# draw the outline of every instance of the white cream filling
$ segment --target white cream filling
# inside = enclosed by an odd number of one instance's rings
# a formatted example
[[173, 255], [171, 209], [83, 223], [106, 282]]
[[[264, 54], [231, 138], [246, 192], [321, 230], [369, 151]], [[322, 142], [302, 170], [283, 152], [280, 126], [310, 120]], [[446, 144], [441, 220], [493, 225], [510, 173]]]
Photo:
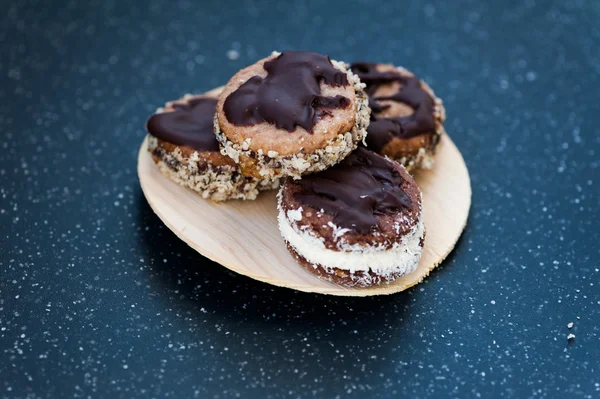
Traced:
[[326, 248], [323, 241], [307, 232], [301, 231], [291, 225], [282, 208], [281, 207], [278, 216], [279, 228], [283, 238], [288, 243], [303, 257], [313, 264], [317, 264], [327, 269], [332, 268], [347, 270], [351, 273], [370, 270], [379, 275], [385, 276], [392, 274], [407, 274], [415, 270], [418, 265], [422, 252], [422, 248], [419, 244], [424, 234], [424, 226], [421, 219], [413, 229], [403, 238], [402, 242], [387, 249], [376, 247], [368, 247], [356, 248], [356, 245], [344, 251], [336, 251]]

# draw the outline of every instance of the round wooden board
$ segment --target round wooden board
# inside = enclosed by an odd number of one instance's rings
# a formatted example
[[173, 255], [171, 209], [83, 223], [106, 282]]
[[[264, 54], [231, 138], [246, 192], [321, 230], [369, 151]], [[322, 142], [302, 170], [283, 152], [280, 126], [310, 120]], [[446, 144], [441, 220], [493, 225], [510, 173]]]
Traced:
[[437, 265], [441, 263], [453, 248], [465, 226], [470, 206], [471, 194], [469, 174], [461, 154], [448, 136], [444, 134], [439, 147], [434, 168], [429, 171], [419, 171], [415, 178], [423, 193], [424, 223], [427, 231], [422, 259], [415, 271], [391, 283], [369, 288], [345, 288], [320, 279], [308, 272], [296, 262], [288, 252], [277, 226], [276, 191], [261, 193], [256, 201], [243, 201], [239, 200], [217, 203], [203, 199], [193, 191], [177, 184], [161, 174], [153, 162], [145, 139], [140, 149], [138, 159], [138, 173], [142, 189], [152, 209], [175, 234], [202, 255], [236, 272], [266, 283], [307, 292], [345, 296], [364, 296], [390, 294], [402, 291], [422, 281]]

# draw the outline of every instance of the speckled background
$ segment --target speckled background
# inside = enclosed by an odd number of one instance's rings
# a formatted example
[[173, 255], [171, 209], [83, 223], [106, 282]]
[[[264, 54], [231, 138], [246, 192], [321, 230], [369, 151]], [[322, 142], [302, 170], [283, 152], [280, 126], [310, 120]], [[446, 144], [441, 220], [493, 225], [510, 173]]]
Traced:
[[[0, 269], [0, 395], [7, 397], [328, 397], [571, 397], [600, 398], [600, 189], [600, 1], [450, 1], [385, 4], [376, 1], [196, 2], [72, 1], [65, 3], [17, 0], [0, 6]], [[406, 66], [425, 78], [445, 101], [448, 114], [447, 129], [465, 157], [472, 176], [473, 204], [467, 228], [450, 258], [422, 284], [396, 296], [356, 299], [310, 295], [272, 287], [234, 274], [200, 256], [177, 239], [152, 212], [141, 193], [136, 174], [136, 157], [146, 117], [165, 101], [223, 84], [234, 72], [275, 49], [307, 49], [328, 53], [335, 59], [387, 61]]]

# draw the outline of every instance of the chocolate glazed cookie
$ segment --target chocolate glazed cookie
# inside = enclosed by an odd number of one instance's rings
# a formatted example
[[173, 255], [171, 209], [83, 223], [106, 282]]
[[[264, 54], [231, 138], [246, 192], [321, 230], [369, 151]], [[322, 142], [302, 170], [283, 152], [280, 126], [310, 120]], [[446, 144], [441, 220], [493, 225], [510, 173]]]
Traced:
[[217, 101], [215, 96], [198, 95], [193, 97], [189, 95], [179, 100], [169, 103], [149, 118], [146, 127], [148, 134], [148, 149], [152, 154], [152, 158], [163, 174], [178, 183], [194, 190], [204, 198], [220, 201], [231, 199], [255, 199], [261, 190], [273, 189], [279, 186], [278, 180], [260, 179], [243, 176], [234, 161], [220, 153], [219, 145], [213, 130], [214, 124], [214, 117]]
[[298, 178], [302, 175], [326, 169], [340, 161], [354, 149], [365, 136], [370, 114], [362, 83], [343, 63], [330, 60], [328, 56], [309, 52], [295, 52], [273, 53], [273, 55], [239, 71], [228, 83], [219, 97], [215, 122], [215, 131], [224, 153], [237, 162], [243, 173], [257, 178], [287, 176]]
[[293, 257], [309, 271], [342, 285], [364, 287], [391, 281], [416, 269], [421, 256], [425, 232], [422, 220], [421, 192], [415, 182], [402, 165], [366, 149], [361, 146], [339, 164], [323, 172], [306, 176], [299, 180], [286, 179], [278, 195], [279, 229]]
[[359, 62], [351, 65], [351, 70], [358, 75], [362, 82], [366, 84], [366, 91], [369, 97], [369, 105], [372, 109], [371, 118], [366, 141], [369, 149], [394, 159], [401, 163], [409, 170], [417, 168], [431, 168], [433, 164], [433, 156], [441, 135], [444, 131], [445, 110], [441, 100], [437, 98], [430, 87], [407, 70], [387, 64], [378, 64]]

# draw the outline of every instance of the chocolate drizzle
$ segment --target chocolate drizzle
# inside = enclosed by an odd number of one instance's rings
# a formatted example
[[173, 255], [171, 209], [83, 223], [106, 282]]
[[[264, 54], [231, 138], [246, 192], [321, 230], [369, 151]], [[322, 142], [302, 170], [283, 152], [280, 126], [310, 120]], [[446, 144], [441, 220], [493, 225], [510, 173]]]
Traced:
[[217, 100], [212, 98], [201, 98], [192, 99], [186, 103], [177, 103], [173, 104], [174, 111], [170, 112], [157, 113], [151, 116], [147, 123], [147, 129], [150, 134], [159, 139], [173, 144], [187, 146], [199, 151], [219, 151], [219, 146], [214, 131], [214, 116], [216, 108]]
[[410, 207], [412, 201], [402, 187], [405, 181], [389, 160], [364, 148], [359, 147], [339, 164], [322, 172], [316, 174], [305, 176], [300, 180], [293, 183], [301, 188], [293, 194], [298, 202], [333, 216], [333, 221], [337, 226], [353, 229], [362, 234], [367, 233], [378, 224], [376, 216], [384, 215], [401, 209]]
[[228, 96], [223, 105], [226, 118], [233, 124], [239, 126], [250, 126], [263, 122], [273, 123], [278, 128], [293, 132], [298, 125], [311, 133], [318, 120], [326, 115], [332, 115], [328, 109], [348, 107], [351, 103], [349, 99], [340, 95], [333, 97], [321, 96], [320, 83], [336, 87], [348, 85], [347, 74], [333, 67], [328, 56], [310, 52], [295, 52], [289, 51], [281, 54], [272, 60], [265, 62], [264, 67], [268, 74], [265, 78], [254, 76], [249, 79], [240, 87]]
[[[378, 72], [377, 64], [360, 62], [352, 64], [350, 68], [367, 86], [365, 91], [369, 97], [369, 105], [372, 109], [371, 122], [367, 130], [368, 134], [366, 140], [368, 148], [379, 152], [394, 137], [408, 139], [426, 133], [435, 132], [434, 101], [431, 95], [421, 87], [421, 83], [418, 78], [402, 75], [398, 71]], [[386, 118], [380, 118], [375, 115], [390, 107], [379, 102], [386, 100], [403, 103], [411, 107], [414, 111], [412, 115]], [[375, 92], [382, 86], [398, 81], [402, 86], [397, 93], [390, 96], [375, 96]]]

